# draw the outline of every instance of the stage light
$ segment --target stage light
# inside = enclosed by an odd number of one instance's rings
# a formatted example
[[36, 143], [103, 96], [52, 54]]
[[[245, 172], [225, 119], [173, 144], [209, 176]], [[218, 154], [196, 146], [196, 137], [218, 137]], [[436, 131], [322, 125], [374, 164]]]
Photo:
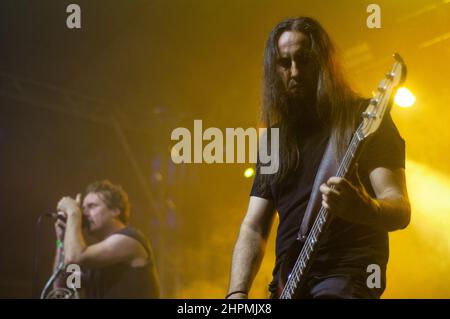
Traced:
[[249, 178], [253, 176], [254, 174], [255, 173], [253, 168], [247, 168], [244, 173], [244, 176], [247, 178]]
[[416, 98], [415, 97], [411, 92], [411, 91], [406, 88], [402, 87], [403, 88], [399, 88], [397, 92], [395, 97], [394, 102], [401, 107], [408, 108], [406, 107], [411, 107], [415, 102]]

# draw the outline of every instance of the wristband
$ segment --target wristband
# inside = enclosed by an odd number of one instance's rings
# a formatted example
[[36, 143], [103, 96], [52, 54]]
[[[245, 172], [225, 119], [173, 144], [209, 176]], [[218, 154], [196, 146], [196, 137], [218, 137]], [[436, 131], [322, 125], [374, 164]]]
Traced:
[[59, 239], [57, 239], [56, 242], [56, 247], [59, 248], [63, 248], [63, 242]]
[[231, 296], [235, 294], [241, 293], [247, 295], [249, 294], [245, 291], [234, 291], [230, 293], [224, 298], [227, 299]]

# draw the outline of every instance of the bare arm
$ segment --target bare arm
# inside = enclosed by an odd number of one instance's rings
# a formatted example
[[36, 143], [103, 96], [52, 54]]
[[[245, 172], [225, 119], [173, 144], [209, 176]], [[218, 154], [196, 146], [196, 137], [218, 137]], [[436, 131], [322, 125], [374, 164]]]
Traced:
[[[272, 202], [262, 198], [252, 196], [250, 199], [248, 209], [245, 217], [241, 225], [239, 234], [234, 248], [232, 260], [231, 272], [228, 293], [239, 291], [249, 292], [253, 281], [258, 271], [262, 261], [267, 241], [275, 214]], [[246, 298], [247, 294], [234, 294], [229, 298]]]
[[375, 201], [376, 211], [372, 224], [379, 228], [391, 231], [404, 228], [410, 223], [411, 210], [406, 185], [406, 181], [404, 169], [391, 170], [386, 168], [375, 168], [370, 174], [371, 183], [377, 198]]
[[[346, 220], [357, 223], [370, 225], [376, 228], [388, 231], [392, 231], [405, 228], [409, 224], [411, 211], [406, 187], [405, 174], [403, 168], [392, 170], [384, 167], [380, 167], [372, 170], [369, 175], [371, 183], [377, 198], [373, 198], [369, 195], [360, 181], [357, 174], [352, 182], [344, 178], [332, 177], [326, 183], [321, 185], [320, 189], [323, 195], [322, 205], [328, 209], [329, 211]], [[333, 184], [336, 189], [330, 189]]]
[[114, 234], [99, 243], [81, 248], [81, 244], [72, 245], [72, 248], [76, 247], [77, 251], [72, 251], [68, 258], [66, 253], [66, 263], [73, 263], [90, 268], [97, 268], [124, 262], [129, 264], [132, 267], [138, 267], [143, 266], [147, 263], [148, 255], [143, 246], [134, 239], [124, 235], [118, 234]]
[[68, 215], [64, 240], [64, 260], [66, 266], [72, 263], [81, 264], [81, 256], [87, 247], [84, 237], [82, 233], [82, 228], [81, 224], [82, 218], [81, 212], [68, 212], [67, 215]]

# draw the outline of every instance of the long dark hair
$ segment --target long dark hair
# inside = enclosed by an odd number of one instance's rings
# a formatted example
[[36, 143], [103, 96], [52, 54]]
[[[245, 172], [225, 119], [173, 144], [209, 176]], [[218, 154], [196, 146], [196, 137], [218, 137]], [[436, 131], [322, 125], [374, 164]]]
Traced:
[[[310, 50], [309, 54], [317, 66], [318, 73], [316, 86], [316, 93], [314, 98], [315, 112], [321, 125], [329, 130], [331, 140], [336, 150], [336, 156], [341, 157], [345, 151], [351, 138], [355, 125], [355, 103], [359, 98], [345, 81], [341, 70], [336, 60], [334, 46], [325, 30], [316, 20], [308, 17], [287, 19], [281, 22], [272, 30], [267, 41], [264, 56], [262, 120], [264, 126], [271, 127], [276, 126], [280, 128], [280, 149], [279, 168], [278, 172], [265, 178], [273, 182], [281, 182], [292, 170], [297, 168], [301, 162], [301, 152], [295, 131], [299, 124], [296, 118], [289, 115], [286, 105], [285, 91], [277, 70], [277, 62], [279, 58], [278, 41], [282, 33], [286, 31], [300, 31], [310, 39]], [[267, 131], [270, 139], [270, 130]]]

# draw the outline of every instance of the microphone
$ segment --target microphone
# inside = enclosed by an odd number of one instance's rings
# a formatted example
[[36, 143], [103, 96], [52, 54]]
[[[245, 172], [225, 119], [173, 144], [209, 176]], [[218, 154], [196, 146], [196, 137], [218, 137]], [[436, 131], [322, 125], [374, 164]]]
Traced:
[[[56, 220], [60, 220], [64, 222], [64, 224], [67, 220], [66, 216], [56, 213], [45, 213], [45, 217], [49, 217], [56, 221]], [[83, 213], [82, 216], [82, 228], [86, 229], [87, 227], [88, 229], [89, 221], [85, 215]]]
[[66, 217], [60, 214], [54, 213], [46, 213], [45, 216], [48, 217], [53, 218], [51, 219], [57, 220], [57, 219], [61, 220], [65, 222], [66, 221]]

